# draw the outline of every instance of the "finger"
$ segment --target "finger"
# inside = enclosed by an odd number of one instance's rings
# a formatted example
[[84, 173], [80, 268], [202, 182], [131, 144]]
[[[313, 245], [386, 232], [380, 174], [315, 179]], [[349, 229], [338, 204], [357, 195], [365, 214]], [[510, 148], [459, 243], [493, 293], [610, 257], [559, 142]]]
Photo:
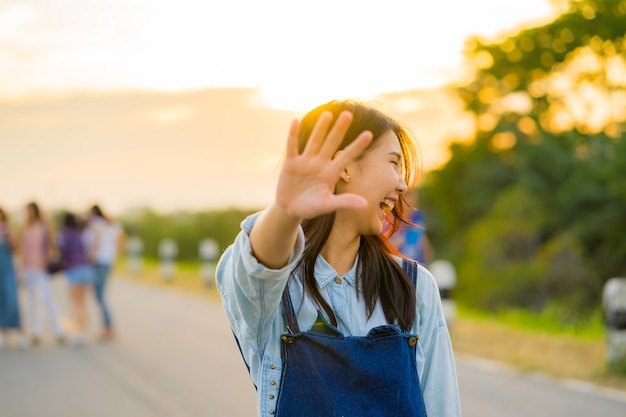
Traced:
[[320, 154], [329, 158], [333, 156], [341, 144], [353, 120], [353, 116], [351, 112], [347, 111], [343, 111], [338, 117], [330, 132], [328, 134], [320, 151]]
[[343, 149], [343, 152], [337, 153], [336, 158], [332, 161], [338, 165], [340, 170], [343, 170], [347, 164], [358, 158], [363, 152], [370, 144], [373, 139], [373, 134], [369, 131], [364, 131], [351, 143], [347, 147]]
[[299, 125], [299, 121], [296, 119], [294, 119], [291, 124], [288, 137], [286, 152], [286, 157], [289, 158], [298, 156], [298, 143]]
[[324, 111], [319, 117], [310, 135], [306, 146], [304, 152], [305, 153], [317, 154], [321, 147], [328, 131], [330, 124], [332, 121], [333, 117], [332, 113], [328, 111]]

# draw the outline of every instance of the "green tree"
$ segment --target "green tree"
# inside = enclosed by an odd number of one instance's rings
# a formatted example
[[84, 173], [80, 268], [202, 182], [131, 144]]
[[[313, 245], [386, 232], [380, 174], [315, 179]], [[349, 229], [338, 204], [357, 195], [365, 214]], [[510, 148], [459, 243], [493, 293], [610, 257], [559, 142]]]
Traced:
[[[476, 129], [472, 144], [451, 144], [451, 160], [441, 169], [426, 176], [419, 198], [429, 220], [429, 231], [439, 254], [450, 258], [460, 266], [461, 279], [476, 285], [470, 290], [460, 281], [460, 293], [491, 307], [496, 299], [518, 304], [530, 304], [557, 297], [570, 302], [573, 307], [588, 306], [598, 299], [602, 283], [610, 277], [626, 275], [626, 148], [626, 0], [558, 1], [562, 12], [551, 22], [500, 37], [497, 41], [474, 38], [468, 41], [466, 54], [475, 67], [475, 80], [457, 89], [468, 111], [474, 114]], [[524, 259], [514, 249], [516, 239], [531, 243]], [[529, 218], [515, 209], [516, 204], [540, 215]], [[590, 296], [582, 296], [580, 291], [564, 291], [574, 284]], [[565, 260], [569, 260], [577, 273], [558, 273], [568, 270]]]

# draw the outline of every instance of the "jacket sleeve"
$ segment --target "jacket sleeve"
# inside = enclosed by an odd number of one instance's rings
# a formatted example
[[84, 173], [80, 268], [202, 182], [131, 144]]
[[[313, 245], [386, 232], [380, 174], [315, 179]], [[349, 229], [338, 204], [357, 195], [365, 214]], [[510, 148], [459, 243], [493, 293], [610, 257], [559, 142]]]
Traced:
[[256, 260], [252, 253], [249, 234], [259, 213], [245, 219], [242, 223], [242, 228], [235, 241], [224, 253], [218, 263], [216, 271], [216, 284], [221, 296], [224, 309], [232, 329], [240, 343], [245, 358], [249, 360], [248, 356], [252, 354], [261, 355], [272, 325], [277, 314], [280, 314], [279, 309], [282, 294], [290, 274], [304, 250], [304, 234], [300, 227], [297, 240], [287, 265], [275, 270], [267, 268]]

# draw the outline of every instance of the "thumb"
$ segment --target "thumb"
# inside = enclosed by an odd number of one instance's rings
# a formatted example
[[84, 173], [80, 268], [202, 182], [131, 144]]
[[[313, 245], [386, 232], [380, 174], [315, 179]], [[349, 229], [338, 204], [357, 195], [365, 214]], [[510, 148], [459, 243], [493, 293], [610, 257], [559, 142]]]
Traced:
[[363, 197], [357, 194], [349, 193], [345, 193], [343, 194], [335, 195], [330, 203], [332, 207], [333, 211], [340, 209], [361, 209], [367, 207], [367, 200]]

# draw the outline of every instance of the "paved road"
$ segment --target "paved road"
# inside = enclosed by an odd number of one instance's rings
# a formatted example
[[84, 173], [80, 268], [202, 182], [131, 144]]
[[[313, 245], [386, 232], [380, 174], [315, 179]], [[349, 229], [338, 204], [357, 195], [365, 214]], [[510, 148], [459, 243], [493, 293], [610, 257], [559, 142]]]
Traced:
[[457, 361], [459, 384], [464, 417], [590, 417], [626, 417], [626, 392], [605, 389], [578, 381], [557, 381], [541, 374], [522, 374], [508, 367], [494, 362], [473, 358], [459, 357]]
[[[120, 338], [114, 343], [100, 344], [95, 341], [97, 326], [95, 305], [89, 305], [93, 319], [91, 341], [83, 350], [57, 346], [50, 337], [42, 346], [25, 352], [0, 351], [0, 417], [108, 417], [112, 416], [147, 417], [254, 417], [256, 412], [254, 392], [219, 304], [176, 291], [142, 285], [129, 280], [115, 279], [111, 287], [112, 306], [119, 323]], [[626, 417], [626, 393], [600, 389], [576, 383], [563, 384], [538, 375], [523, 375], [491, 362], [458, 357], [459, 381], [465, 417], [531, 416], [535, 417], [582, 416]], [[54, 285], [62, 310], [67, 312], [63, 279], [56, 279]]]

